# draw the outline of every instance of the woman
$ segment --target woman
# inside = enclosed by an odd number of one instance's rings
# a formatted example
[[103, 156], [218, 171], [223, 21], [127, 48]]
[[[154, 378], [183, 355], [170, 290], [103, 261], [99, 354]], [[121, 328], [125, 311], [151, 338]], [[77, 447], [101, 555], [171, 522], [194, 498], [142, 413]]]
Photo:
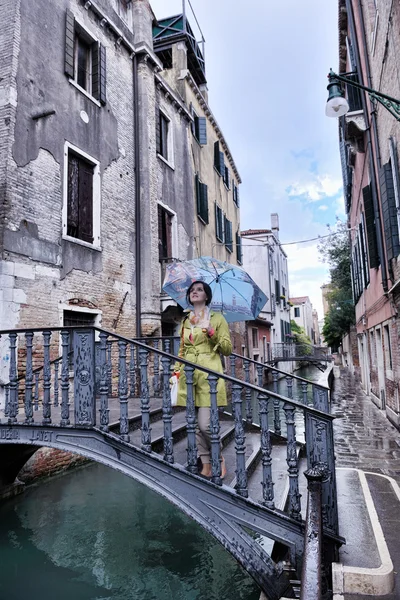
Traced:
[[[194, 281], [187, 290], [187, 299], [192, 308], [182, 321], [180, 332], [181, 343], [178, 355], [187, 360], [220, 373], [223, 372], [220, 354], [227, 356], [233, 351], [227, 322], [221, 313], [216, 313], [210, 310], [209, 305], [212, 298], [211, 288], [207, 283], [200, 281]], [[207, 372], [195, 370], [193, 383], [194, 397], [197, 415], [196, 440], [199, 457], [202, 469], [200, 474], [206, 477], [211, 477], [210, 451], [211, 447], [210, 430], [210, 391]], [[174, 370], [179, 379], [177, 405], [186, 406], [186, 400], [187, 392], [184, 365], [178, 362]], [[227, 400], [225, 384], [224, 380], [220, 378], [217, 385], [217, 406], [227, 406]], [[222, 457], [221, 468], [222, 479], [226, 473], [225, 461]]]

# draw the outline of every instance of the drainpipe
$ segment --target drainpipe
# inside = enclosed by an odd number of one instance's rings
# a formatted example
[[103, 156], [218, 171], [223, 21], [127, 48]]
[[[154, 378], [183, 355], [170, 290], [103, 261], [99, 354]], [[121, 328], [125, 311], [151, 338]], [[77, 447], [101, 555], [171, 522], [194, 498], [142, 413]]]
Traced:
[[136, 271], [135, 275], [136, 293], [136, 337], [141, 337], [141, 247], [140, 243], [141, 237], [141, 195], [140, 191], [141, 187], [140, 166], [139, 116], [138, 69], [138, 62], [137, 53], [133, 57], [133, 99], [134, 121], [134, 161], [135, 183], [135, 251]]
[[[386, 292], [388, 288], [387, 272], [383, 244], [381, 218], [377, 194], [377, 181], [372, 149], [371, 128], [369, 125], [367, 131], [367, 148], [371, 180], [372, 196], [376, 228], [378, 250], [381, 266], [381, 273], [383, 290]], [[346, 7], [350, 26], [351, 36], [354, 42], [354, 47], [358, 72], [361, 74], [361, 64], [358, 45], [358, 40], [356, 36], [352, 0], [346, 0]], [[371, 78], [365, 32], [365, 27], [362, 9], [361, 0], [358, 0], [360, 16], [361, 28], [364, 56], [366, 67], [366, 73], [369, 87], [371, 84]], [[380, 165], [380, 159], [375, 110], [371, 114], [371, 120], [374, 133], [374, 139], [377, 150], [377, 157], [379, 167]], [[365, 94], [361, 94], [364, 115], [368, 114]]]

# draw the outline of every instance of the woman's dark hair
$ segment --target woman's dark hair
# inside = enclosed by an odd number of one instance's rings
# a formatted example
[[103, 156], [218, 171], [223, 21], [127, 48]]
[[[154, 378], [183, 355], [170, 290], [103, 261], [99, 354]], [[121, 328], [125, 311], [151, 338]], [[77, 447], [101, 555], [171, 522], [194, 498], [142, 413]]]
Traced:
[[211, 302], [212, 298], [212, 292], [210, 287], [206, 282], [199, 280], [195, 280], [197, 281], [192, 282], [187, 291], [186, 298], [188, 304], [191, 304], [190, 299], [190, 293], [192, 289], [195, 284], [201, 283], [206, 294], [206, 303], [207, 307]]

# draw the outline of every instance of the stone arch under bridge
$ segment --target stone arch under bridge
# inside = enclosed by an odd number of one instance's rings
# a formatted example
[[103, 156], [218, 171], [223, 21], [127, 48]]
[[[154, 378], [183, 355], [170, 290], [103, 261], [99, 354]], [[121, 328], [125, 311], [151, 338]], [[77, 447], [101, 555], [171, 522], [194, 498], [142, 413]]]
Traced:
[[116, 470], [145, 485], [172, 503], [195, 521], [218, 540], [234, 557], [268, 595], [269, 600], [278, 600], [289, 585], [288, 573], [284, 571], [280, 563], [276, 563], [248, 532], [249, 530], [270, 538], [289, 548], [293, 563], [300, 568], [304, 538], [304, 524], [241, 497], [230, 488], [216, 485], [188, 472], [183, 466], [177, 464], [171, 465], [154, 453], [150, 454], [118, 438], [112, 434], [93, 429], [75, 429], [59, 427], [52, 427], [0, 424], [0, 485], [11, 484], [27, 460], [41, 447], [49, 447], [79, 454]]

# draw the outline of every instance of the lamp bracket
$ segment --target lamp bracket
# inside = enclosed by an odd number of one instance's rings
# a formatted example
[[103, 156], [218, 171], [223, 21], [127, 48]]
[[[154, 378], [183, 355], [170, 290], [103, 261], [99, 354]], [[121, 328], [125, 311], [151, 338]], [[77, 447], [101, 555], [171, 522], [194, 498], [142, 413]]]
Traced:
[[399, 122], [400, 120], [400, 101], [383, 93], [363, 85], [348, 78], [348, 76], [354, 74], [355, 72], [340, 74], [335, 74], [331, 68], [328, 78], [330, 83], [335, 83], [335, 81], [342, 82], [353, 87], [364, 90], [368, 93], [372, 103], [378, 102], [384, 106]]

